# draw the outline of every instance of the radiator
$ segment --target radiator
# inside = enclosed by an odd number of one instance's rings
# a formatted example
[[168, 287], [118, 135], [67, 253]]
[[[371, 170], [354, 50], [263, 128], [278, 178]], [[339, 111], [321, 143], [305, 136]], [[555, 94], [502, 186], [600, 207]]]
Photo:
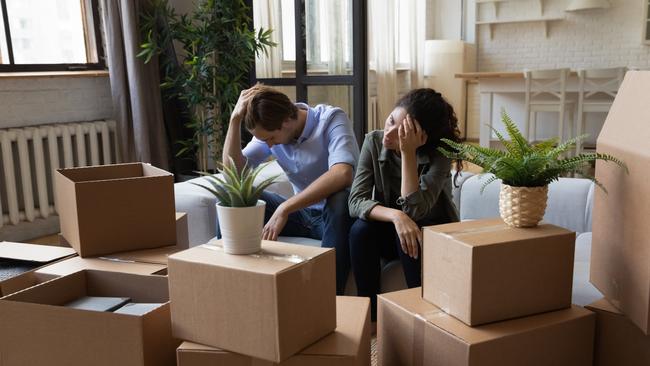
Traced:
[[116, 163], [119, 159], [115, 129], [115, 121], [95, 121], [88, 122], [59, 124], [20, 128], [0, 129], [0, 205], [2, 212], [0, 227], [8, 225], [17, 225], [22, 222], [32, 222], [36, 219], [45, 219], [57, 213], [57, 203], [53, 194], [53, 176], [55, 169]]

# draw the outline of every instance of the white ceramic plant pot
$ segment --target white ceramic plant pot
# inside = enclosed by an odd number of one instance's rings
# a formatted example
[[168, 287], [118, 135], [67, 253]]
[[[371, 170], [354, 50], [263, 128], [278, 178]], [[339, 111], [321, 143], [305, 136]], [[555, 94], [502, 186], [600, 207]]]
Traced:
[[216, 204], [220, 230], [222, 237], [223, 248], [225, 253], [242, 255], [255, 253], [260, 251], [265, 209], [265, 201], [258, 200], [257, 205], [249, 207], [226, 207]]
[[544, 215], [547, 203], [548, 186], [538, 187], [515, 187], [503, 184], [501, 186], [499, 201], [500, 214], [505, 223], [512, 227], [535, 227], [542, 219]]

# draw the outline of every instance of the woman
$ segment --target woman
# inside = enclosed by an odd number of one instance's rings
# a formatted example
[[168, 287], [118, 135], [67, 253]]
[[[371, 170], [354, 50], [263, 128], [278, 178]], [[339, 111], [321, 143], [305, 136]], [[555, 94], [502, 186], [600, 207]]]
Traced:
[[[457, 210], [452, 200], [451, 187], [451, 162], [437, 151], [441, 137], [460, 142], [457, 119], [451, 106], [437, 91], [430, 89], [417, 89], [411, 91], [399, 100], [386, 120], [384, 130], [373, 131], [367, 134], [362, 149], [349, 199], [350, 216], [357, 219], [349, 232], [352, 267], [358, 290], [358, 295], [371, 298], [373, 323], [376, 319], [376, 308], [377, 294], [380, 289], [380, 258], [390, 260], [400, 257], [408, 288], [420, 286], [420, 250], [422, 242], [422, 226], [459, 221]], [[456, 167], [458, 174], [462, 168], [462, 161], [458, 161]]]

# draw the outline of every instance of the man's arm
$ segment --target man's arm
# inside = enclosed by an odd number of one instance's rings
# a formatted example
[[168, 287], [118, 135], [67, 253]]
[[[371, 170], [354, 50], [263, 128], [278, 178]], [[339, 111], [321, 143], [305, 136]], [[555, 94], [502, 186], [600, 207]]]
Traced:
[[343, 190], [351, 185], [353, 178], [353, 168], [350, 164], [340, 163], [334, 165], [326, 172], [313, 182], [301, 192], [291, 197], [279, 205], [271, 218], [264, 228], [263, 237], [266, 240], [276, 240], [286, 223], [289, 214], [321, 201], [325, 199], [334, 193]]
[[246, 160], [242, 152], [241, 145], [241, 123], [246, 113], [246, 109], [250, 96], [251, 90], [247, 89], [242, 91], [238, 100], [232, 112], [226, 136], [225, 138], [222, 156], [223, 164], [226, 165], [230, 163], [229, 159], [232, 158], [238, 170], [241, 170], [245, 164]]

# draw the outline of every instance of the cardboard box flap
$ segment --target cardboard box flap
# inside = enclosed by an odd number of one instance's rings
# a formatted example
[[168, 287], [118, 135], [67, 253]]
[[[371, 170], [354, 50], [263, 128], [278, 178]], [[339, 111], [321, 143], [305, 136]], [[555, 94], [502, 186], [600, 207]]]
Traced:
[[0, 242], [0, 258], [33, 262], [46, 263], [69, 256], [74, 255], [76, 252], [71, 248], [67, 248], [43, 245], [42, 245], [8, 242]]
[[304, 355], [343, 356], [356, 356], [359, 352], [360, 344], [363, 340], [364, 324], [367, 318], [369, 310], [369, 298], [349, 297], [337, 296], [336, 300], [337, 304], [337, 327], [335, 331], [317, 342], [301, 351], [300, 353]]
[[131, 263], [136, 262], [140, 263], [161, 264], [166, 265], [168, 262], [168, 256], [181, 250], [176, 245], [153, 249], [149, 249], [134, 251], [111, 254], [99, 257], [101, 259], [127, 262]]
[[473, 327], [468, 326], [440, 309], [434, 305], [422, 300], [420, 287], [406, 290], [379, 295], [385, 300], [398, 307], [415, 314], [420, 320], [425, 321], [454, 335], [468, 344], [475, 344], [495, 340], [506, 336], [510, 336], [526, 332], [530, 330], [562, 323], [570, 320], [588, 316], [593, 313], [583, 308], [574, 305], [569, 309], [544, 313], [537, 315]]
[[71, 181], [79, 183], [83, 182], [94, 181], [124, 179], [137, 177], [141, 177], [143, 173], [142, 163], [128, 163], [126, 164], [118, 164], [102, 166], [95, 166], [57, 169], [57, 171]]
[[165, 269], [166, 265], [158, 264], [142, 263], [113, 261], [104, 259], [75, 257], [61, 261], [39, 269], [35, 273], [58, 276], [62, 276], [86, 269], [109, 271], [123, 272], [146, 275], [158, 272]]
[[585, 306], [586, 308], [591, 309], [605, 311], [614, 314], [619, 315], [623, 315], [623, 313], [608, 301], [604, 298], [601, 299], [596, 301], [590, 304]]
[[540, 239], [564, 234], [569, 235], [575, 235], [575, 233], [560, 227], [541, 222], [536, 228], [513, 228], [508, 226], [500, 219], [493, 220], [479, 220], [455, 223], [425, 227], [425, 229], [450, 237], [472, 246], [477, 246], [499, 244], [506, 242], [534, 239]]
[[271, 241], [262, 241], [262, 250], [258, 253], [247, 255], [232, 255], [224, 253], [219, 241], [211, 241], [210, 243], [171, 255], [170, 257], [180, 261], [213, 265], [243, 271], [272, 275], [285, 271], [299, 264], [308, 262], [314, 257], [322, 254], [333, 249], [293, 244], [288, 245]]
[[129, 297], [133, 303], [167, 303], [169, 299], [167, 281], [166, 277], [91, 270], [84, 270], [54, 279], [37, 286], [15, 293], [4, 298], [13, 301], [60, 306], [71, 302], [85, 296]]
[[597, 140], [597, 145], [606, 144], [610, 146], [615, 146], [619, 149], [641, 156], [650, 157], [650, 150], [639, 148], [647, 145], [650, 140], [650, 129], [645, 118], [650, 115], [650, 104], [647, 97], [650, 83], [650, 71], [628, 71], [612, 105]]

